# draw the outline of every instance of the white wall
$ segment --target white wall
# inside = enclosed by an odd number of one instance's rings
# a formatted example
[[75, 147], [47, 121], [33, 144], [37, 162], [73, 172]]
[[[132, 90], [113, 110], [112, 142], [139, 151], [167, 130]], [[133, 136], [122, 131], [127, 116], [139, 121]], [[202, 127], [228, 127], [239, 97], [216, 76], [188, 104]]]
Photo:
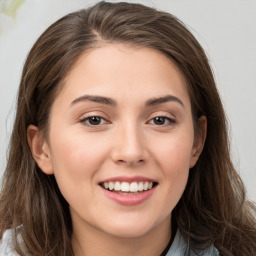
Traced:
[[[186, 24], [188, 24], [192, 31], [204, 47], [210, 58], [215, 74], [218, 85], [227, 113], [231, 128], [231, 143], [234, 163], [240, 172], [247, 188], [249, 197], [256, 202], [256, 114], [256, 64], [256, 14], [256, 0], [250, 0], [167, 0], [141, 1], [137, 1], [175, 14]], [[0, 0], [0, 146], [0, 176], [2, 175], [6, 162], [6, 152], [14, 114], [16, 93], [18, 86], [22, 68], [26, 55], [38, 36], [53, 22], [58, 18], [69, 12], [88, 6], [97, 1], [75, 0], [21, 0], [22, 4], [17, 10], [16, 15], [11, 17], [4, 14], [3, 5], [7, 3], [11, 4], [12, 0]]]

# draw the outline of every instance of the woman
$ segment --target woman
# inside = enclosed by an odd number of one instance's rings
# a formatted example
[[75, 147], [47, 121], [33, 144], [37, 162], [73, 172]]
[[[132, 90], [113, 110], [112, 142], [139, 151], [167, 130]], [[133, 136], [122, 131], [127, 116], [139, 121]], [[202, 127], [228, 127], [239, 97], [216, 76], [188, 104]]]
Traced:
[[178, 19], [171, 15], [137, 4], [101, 2], [91, 8], [67, 15], [49, 27], [37, 41], [31, 50], [24, 66], [19, 92], [16, 117], [10, 144], [10, 151], [1, 194], [0, 217], [1, 253], [5, 255], [200, 255], [250, 256], [256, 253], [256, 237], [255, 206], [246, 200], [243, 184], [232, 164], [230, 158], [225, 115], [205, 52], [193, 36]]

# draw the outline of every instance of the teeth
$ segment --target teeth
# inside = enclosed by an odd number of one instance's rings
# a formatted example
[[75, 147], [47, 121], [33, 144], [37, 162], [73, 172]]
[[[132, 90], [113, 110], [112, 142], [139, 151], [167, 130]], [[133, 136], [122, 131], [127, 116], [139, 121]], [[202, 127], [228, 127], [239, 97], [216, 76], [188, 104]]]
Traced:
[[138, 184], [136, 182], [132, 182], [130, 185], [130, 192], [138, 192]]
[[108, 186], [109, 190], [113, 190], [114, 188], [114, 183], [113, 182], [109, 182]]
[[118, 182], [104, 182], [103, 185], [104, 188], [109, 190], [112, 191], [112, 190], [116, 191], [127, 192], [131, 192], [135, 193], [139, 191], [146, 191], [153, 188], [153, 182], [147, 182], [149, 181], [143, 182], [134, 182], [130, 183], [126, 182], [122, 182], [116, 181]]
[[130, 188], [129, 187], [129, 183], [127, 182], [122, 182], [121, 185], [121, 189], [119, 189], [123, 192], [129, 192]]
[[143, 191], [143, 182], [139, 182], [138, 189], [139, 191]]
[[120, 191], [121, 187], [120, 182], [115, 182], [114, 185], [114, 190], [116, 191]]
[[149, 183], [147, 182], [145, 182], [143, 186], [144, 191], [145, 190], [148, 190]]

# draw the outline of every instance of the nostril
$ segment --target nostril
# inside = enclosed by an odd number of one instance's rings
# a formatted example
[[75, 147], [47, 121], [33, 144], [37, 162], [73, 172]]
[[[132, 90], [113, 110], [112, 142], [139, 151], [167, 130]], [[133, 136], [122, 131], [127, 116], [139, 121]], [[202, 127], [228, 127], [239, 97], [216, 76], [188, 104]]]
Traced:
[[139, 164], [140, 165], [144, 163], [146, 161], [143, 159], [138, 160], [128, 159], [120, 159], [116, 161], [117, 163], [122, 164], [128, 165], [130, 166], [134, 166]]
[[120, 160], [122, 159], [118, 160], [117, 162], [122, 163], [126, 163], [126, 161], [124, 160]]

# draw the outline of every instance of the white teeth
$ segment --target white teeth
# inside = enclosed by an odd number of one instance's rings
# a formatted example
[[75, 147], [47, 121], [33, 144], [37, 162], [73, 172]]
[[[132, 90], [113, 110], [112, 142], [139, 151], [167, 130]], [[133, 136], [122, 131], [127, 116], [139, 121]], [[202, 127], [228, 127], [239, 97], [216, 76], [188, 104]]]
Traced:
[[127, 182], [122, 182], [121, 185], [121, 189], [120, 190], [124, 192], [129, 192], [130, 190], [129, 183]]
[[141, 191], [143, 191], [143, 182], [139, 182], [138, 190]]
[[109, 190], [112, 191], [112, 190], [126, 192], [131, 192], [135, 193], [139, 191], [146, 191], [153, 188], [153, 182], [134, 182], [130, 183], [126, 182], [122, 182], [116, 181], [118, 182], [104, 182], [103, 185], [104, 188]]
[[114, 185], [114, 190], [116, 191], [120, 191], [121, 187], [120, 182], [115, 182]]
[[136, 182], [132, 182], [130, 185], [130, 192], [138, 192], [138, 184]]
[[113, 190], [114, 188], [114, 183], [113, 182], [109, 182], [108, 186], [109, 190]]
[[143, 186], [144, 191], [145, 190], [148, 190], [148, 187], [149, 183], [147, 182], [145, 182]]

